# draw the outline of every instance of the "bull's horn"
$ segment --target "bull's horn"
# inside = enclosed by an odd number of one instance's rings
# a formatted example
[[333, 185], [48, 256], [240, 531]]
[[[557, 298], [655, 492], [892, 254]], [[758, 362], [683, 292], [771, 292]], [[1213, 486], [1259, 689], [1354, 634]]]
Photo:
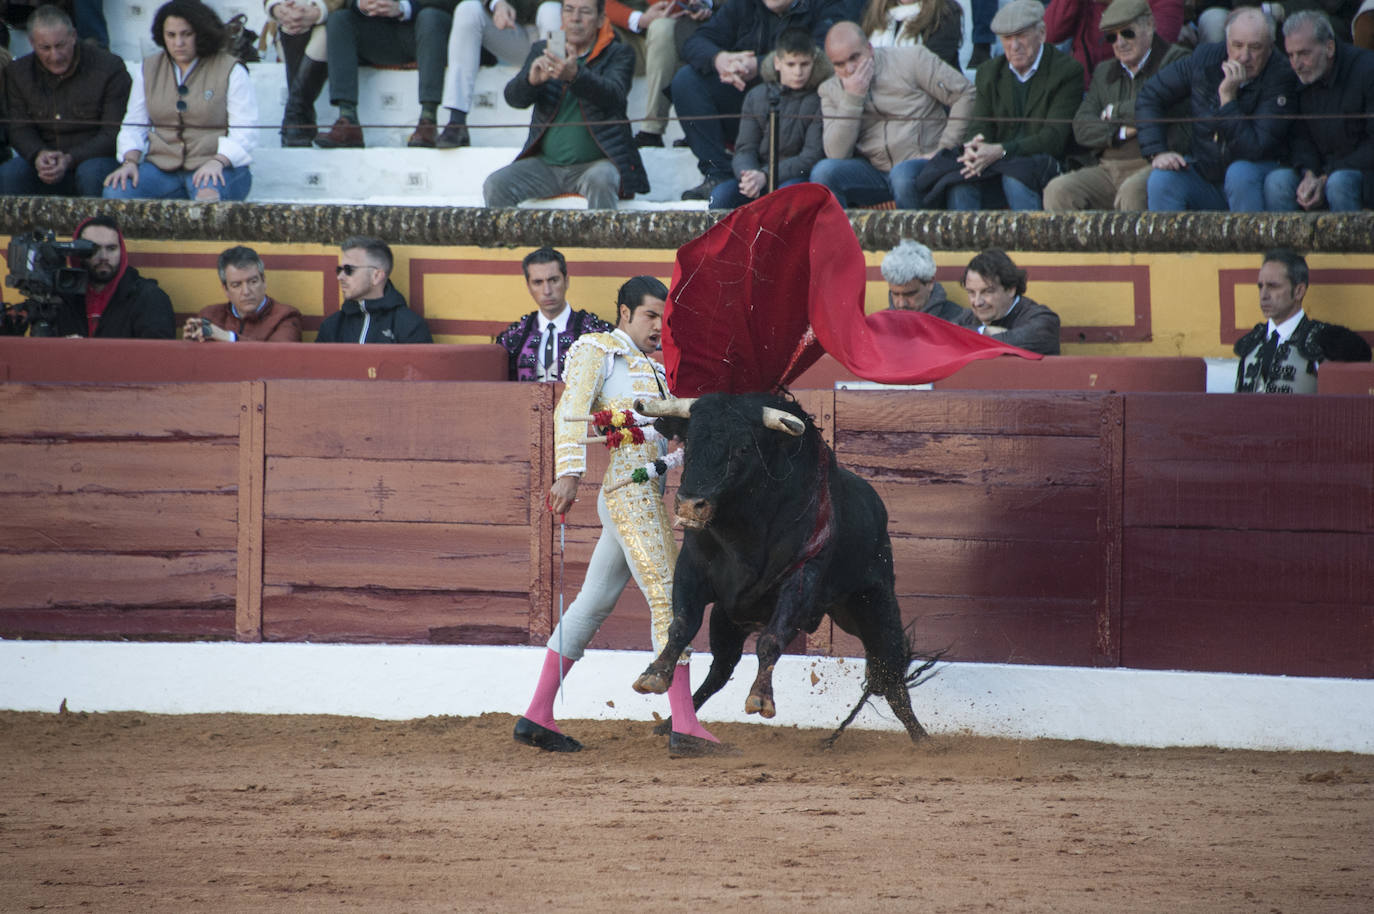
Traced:
[[695, 398], [669, 398], [658, 400], [636, 400], [634, 404], [635, 411], [643, 415], [653, 417], [673, 417], [687, 419]]
[[805, 426], [801, 419], [790, 413], [779, 409], [768, 407], [762, 407], [763, 423], [765, 427], [785, 433], [794, 437], [801, 436], [805, 430]]

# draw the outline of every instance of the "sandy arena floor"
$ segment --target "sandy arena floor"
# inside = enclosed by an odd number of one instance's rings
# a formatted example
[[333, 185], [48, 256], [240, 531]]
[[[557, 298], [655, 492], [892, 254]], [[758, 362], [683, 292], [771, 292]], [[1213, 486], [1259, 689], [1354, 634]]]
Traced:
[[579, 755], [550, 756], [511, 742], [509, 715], [393, 722], [327, 717], [0, 714], [0, 910], [125, 912], [486, 911], [925, 911], [1374, 912], [1374, 757], [1318, 753], [1127, 749], [1088, 743], [937, 737], [915, 750], [902, 735], [854, 730], [828, 752], [817, 747], [823, 732], [723, 724], [717, 732], [745, 750], [737, 759], [672, 761], [647, 723], [574, 721], [564, 728], [589, 746]]

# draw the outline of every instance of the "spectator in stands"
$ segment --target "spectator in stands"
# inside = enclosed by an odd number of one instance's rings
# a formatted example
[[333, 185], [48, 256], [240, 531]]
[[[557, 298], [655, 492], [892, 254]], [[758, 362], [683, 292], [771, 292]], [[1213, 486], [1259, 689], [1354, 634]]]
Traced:
[[1371, 347], [1363, 338], [1345, 327], [1312, 320], [1305, 315], [1303, 304], [1310, 276], [1306, 259], [1289, 249], [1275, 249], [1266, 253], [1258, 276], [1260, 307], [1266, 319], [1233, 345], [1239, 359], [1235, 392], [1280, 393], [1316, 393], [1318, 365], [1326, 360], [1361, 362], [1371, 360]]
[[998, 0], [968, 0], [970, 10], [972, 50], [965, 69], [974, 71], [991, 57], [991, 45], [996, 40], [991, 28], [991, 22], [999, 8]]
[[[1263, 188], [1266, 175], [1279, 166], [1277, 160], [1290, 136], [1289, 114], [1295, 111], [1296, 78], [1282, 54], [1273, 54], [1274, 22], [1257, 8], [1249, 7], [1234, 10], [1228, 19], [1226, 43], [1200, 45], [1193, 54], [1164, 67], [1141, 88], [1136, 107], [1142, 155], [1150, 159], [1153, 169], [1148, 179], [1148, 206], [1151, 211], [1209, 210], [1260, 211], [1264, 207]], [[1188, 124], [1189, 149], [1169, 146], [1163, 119], [1181, 101], [1187, 101], [1193, 122]]]
[[[1147, 183], [1151, 172], [1150, 163], [1141, 156], [1135, 117], [1135, 103], [1140, 87], [1162, 67], [1189, 54], [1187, 50], [1167, 42], [1155, 32], [1152, 14], [1146, 0], [1114, 0], [1101, 15], [1101, 27], [1115, 56], [1099, 64], [1087, 93], [1074, 118], [1073, 128], [1076, 141], [1097, 156], [1097, 164], [1057, 176], [1044, 190], [1044, 209], [1052, 211], [1099, 210], [1140, 211], [1147, 208]], [[1187, 106], [1176, 106], [1170, 116], [1187, 117]], [[1182, 134], [1182, 123], [1170, 126], [1173, 133]], [[1182, 143], [1182, 136], [1171, 136], [1171, 143]]]
[[930, 248], [911, 239], [902, 239], [900, 243], [885, 255], [881, 267], [881, 273], [888, 286], [888, 309], [924, 312], [957, 324], [968, 310], [949, 300], [941, 284], [935, 281], [936, 268]]
[[[1102, 16], [1111, 0], [1054, 0], [1045, 8], [1046, 40], [1056, 44], [1072, 39], [1071, 52], [1084, 68], [1091, 85], [1099, 65], [1113, 57], [1114, 47], [1106, 41], [1106, 33], [1111, 27], [1101, 23]], [[1160, 36], [1166, 44], [1176, 42], [1185, 20], [1185, 0], [1149, 0], [1146, 11], [1152, 18], [1154, 32]]]
[[449, 121], [437, 139], [436, 147], [444, 149], [470, 146], [467, 116], [471, 109], [473, 91], [484, 49], [506, 64], [514, 65], [523, 62], [536, 39], [561, 27], [561, 4], [552, 0], [491, 0], [460, 0], [453, 11], [453, 24], [448, 36], [447, 55], [448, 66], [444, 78], [442, 104], [449, 112]]
[[617, 40], [604, 15], [604, 0], [564, 0], [561, 16], [567, 54], [563, 57], [545, 41], [535, 42], [520, 72], [505, 87], [505, 99], [514, 108], [534, 108], [527, 142], [515, 162], [489, 175], [482, 189], [488, 207], [511, 207], [524, 200], [576, 193], [586, 198], [588, 209], [616, 209], [618, 199], [649, 191], [649, 183], [627, 120], [626, 107], [634, 66], [634, 51]]
[[[749, 90], [745, 97], [732, 167], [735, 177], [715, 186], [709, 204], [710, 209], [732, 209], [768, 193], [770, 175], [774, 176], [775, 188], [804, 182], [823, 155], [820, 101], [816, 89], [828, 71], [808, 31], [794, 28], [781, 32], [773, 54], [762, 67], [763, 82]], [[770, 156], [773, 147], [769, 129], [770, 110], [777, 109], [776, 172], [770, 172]]]
[[228, 297], [228, 302], [207, 307], [186, 321], [183, 333], [185, 339], [204, 342], [214, 341], [233, 342], [241, 340], [267, 342], [297, 342], [301, 341], [302, 319], [299, 310], [274, 300], [267, 293], [264, 264], [258, 254], [249, 247], [235, 246], [220, 253], [217, 266], [220, 281]]
[[1286, 51], [1300, 84], [1295, 112], [1301, 118], [1295, 123], [1289, 157], [1296, 168], [1282, 167], [1268, 174], [1264, 188], [1266, 210], [1274, 211], [1313, 210], [1352, 211], [1374, 206], [1374, 53], [1336, 40], [1331, 25], [1322, 14], [1302, 10], [1286, 19], [1284, 25]]
[[199, 0], [172, 0], [157, 11], [152, 28], [154, 42], [164, 51], [146, 57], [135, 71], [123, 126], [117, 137], [117, 155], [123, 162], [105, 178], [104, 197], [117, 199], [176, 198], [204, 201], [245, 199], [251, 188], [250, 164], [257, 139], [258, 102], [245, 66], [225, 50], [225, 31], [216, 14]]
[[331, 104], [339, 108], [339, 116], [329, 131], [316, 137], [314, 143], [321, 148], [363, 148], [365, 139], [358, 118], [358, 70], [361, 63], [382, 66], [395, 66], [417, 63], [418, 92], [421, 109], [419, 120], [407, 143], [409, 147], [434, 148], [438, 140], [437, 113], [442, 97], [448, 42], [456, 0], [351, 0], [330, 14], [326, 26], [328, 74]]
[[81, 263], [88, 273], [88, 284], [84, 296], [65, 299], [55, 328], [57, 335], [108, 338], [173, 339], [175, 331], [175, 318], [171, 301], [155, 280], [141, 277], [136, 269], [129, 265], [124, 240], [117, 221], [112, 216], [98, 215], [82, 222], [73, 237], [91, 242], [96, 250]]
[[1026, 272], [1018, 268], [1006, 253], [997, 249], [989, 249], [974, 257], [964, 272], [962, 283], [968, 295], [971, 310], [962, 314], [956, 323], [985, 335], [994, 335], [1001, 342], [1046, 355], [1058, 355], [1060, 351], [1060, 318], [1056, 313], [1026, 296]]
[[340, 264], [337, 268], [338, 283], [344, 298], [341, 308], [323, 320], [315, 342], [330, 343], [432, 343], [433, 339], [425, 319], [410, 309], [405, 300], [389, 279], [394, 266], [393, 255], [388, 245], [376, 238], [357, 236], [347, 239], [341, 246]]
[[606, 0], [606, 11], [617, 36], [634, 50], [636, 55], [636, 72], [645, 75], [646, 103], [645, 117], [634, 137], [636, 146], [661, 148], [671, 102], [667, 91], [680, 62], [678, 50], [690, 35], [713, 14], [714, 0], [659, 0], [649, 3], [644, 0]]
[[495, 343], [504, 347], [508, 354], [508, 379], [514, 381], [561, 381], [567, 352], [577, 338], [586, 333], [611, 332], [615, 327], [590, 312], [572, 309], [566, 298], [569, 282], [565, 256], [552, 247], [542, 247], [526, 255], [521, 265], [527, 289], [537, 308], [511, 324], [495, 338]]
[[[1230, 11], [1249, 5], [1256, 6], [1272, 19], [1279, 23], [1284, 22], [1286, 16], [1305, 10], [1325, 13], [1337, 34], [1343, 36], [1352, 32], [1358, 12], [1362, 9], [1361, 0], [1283, 0], [1279, 2], [1264, 2], [1256, 4], [1249, 0], [1199, 0], [1196, 4], [1199, 11], [1196, 17], [1199, 43], [1212, 43], [1226, 41], [1225, 30]], [[1366, 0], [1365, 6], [1369, 6], [1374, 0]]]
[[1351, 30], [1352, 40], [1355, 46], [1368, 50], [1374, 50], [1374, 0], [1363, 0], [1358, 7], [1355, 15], [1351, 21]]
[[787, 27], [804, 28], [820, 43], [832, 22], [846, 17], [838, 0], [730, 0], [683, 44], [682, 55], [685, 62], [672, 79], [671, 95], [678, 114], [683, 120], [683, 131], [705, 179], [682, 194], [684, 200], [709, 200], [715, 186], [733, 177], [731, 158], [725, 147], [734, 143], [738, 128], [738, 119], [745, 93], [760, 81], [759, 63], [772, 49], [780, 33]]
[[33, 52], [11, 63], [4, 71], [4, 108], [10, 117], [9, 142], [19, 154], [0, 168], [0, 194], [101, 196], [103, 180], [115, 167], [115, 138], [129, 98], [131, 80], [121, 58], [90, 44], [80, 44], [71, 19], [56, 6], [46, 5], [35, 10], [27, 19], [27, 33]]
[[946, 187], [949, 210], [1001, 209], [1039, 210], [1043, 187], [1060, 172], [1071, 134], [1071, 120], [1083, 97], [1084, 75], [1082, 64], [1045, 42], [1044, 6], [1036, 0], [1014, 0], [995, 15], [991, 28], [999, 37], [1006, 59], [992, 59], [978, 67], [973, 121], [969, 126], [957, 173], [950, 174], [949, 163], [942, 161], [939, 171], [921, 180], [929, 204]]
[[317, 134], [315, 103], [328, 77], [326, 23], [328, 16], [343, 5], [343, 0], [264, 0], [265, 11], [276, 22], [278, 47], [284, 63], [288, 94], [284, 107], [281, 134], [283, 147], [311, 147]]
[[925, 46], [873, 47], [860, 28], [851, 22], [838, 22], [829, 30], [824, 48], [836, 74], [821, 84], [820, 91], [825, 156], [812, 171], [811, 180], [829, 188], [842, 206], [867, 206], [894, 200], [898, 209], [915, 209], [922, 203], [915, 184], [923, 166], [939, 149], [957, 149], [975, 105], [973, 85], [957, 70], [950, 68]]
[[955, 0], [868, 0], [860, 25], [874, 47], [924, 46], [955, 70], [961, 70], [959, 58], [963, 37], [963, 10]]

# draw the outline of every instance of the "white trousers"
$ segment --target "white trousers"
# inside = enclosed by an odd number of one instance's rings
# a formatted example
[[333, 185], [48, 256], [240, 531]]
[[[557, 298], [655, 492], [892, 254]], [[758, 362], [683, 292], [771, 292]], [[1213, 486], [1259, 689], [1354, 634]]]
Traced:
[[[633, 553], [622, 537], [611, 517], [603, 493], [597, 497], [597, 512], [602, 524], [602, 531], [594, 549], [581, 590], [566, 611], [550, 637], [547, 647], [570, 660], [581, 660], [587, 645], [612, 611], [632, 575], [643, 592], [649, 593], [644, 577], [633, 561]], [[664, 644], [657, 625], [651, 625], [651, 635], [655, 656], [662, 651]]]
[[483, 46], [505, 64], [522, 65], [533, 43], [549, 33], [561, 28], [561, 4], [552, 0], [540, 4], [536, 13], [536, 24], [529, 26], [517, 25], [509, 29], [498, 29], [481, 0], [462, 0], [454, 10], [448, 46], [448, 63], [445, 75], [442, 107], [467, 112], [471, 110], [473, 89], [480, 65], [481, 51]]

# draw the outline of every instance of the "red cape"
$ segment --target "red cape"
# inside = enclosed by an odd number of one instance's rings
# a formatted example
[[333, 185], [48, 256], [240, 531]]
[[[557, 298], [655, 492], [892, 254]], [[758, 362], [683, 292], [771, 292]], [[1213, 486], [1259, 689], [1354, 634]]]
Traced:
[[972, 360], [1007, 354], [1034, 359], [1042, 357], [922, 313], [890, 310], [864, 315], [866, 264], [847, 216], [826, 187], [804, 183], [779, 190], [735, 211], [677, 253], [663, 331], [664, 360], [673, 393], [686, 398], [712, 392], [764, 392], [789, 384], [827, 351], [855, 375], [871, 381], [894, 384], [924, 383], [947, 377]]

